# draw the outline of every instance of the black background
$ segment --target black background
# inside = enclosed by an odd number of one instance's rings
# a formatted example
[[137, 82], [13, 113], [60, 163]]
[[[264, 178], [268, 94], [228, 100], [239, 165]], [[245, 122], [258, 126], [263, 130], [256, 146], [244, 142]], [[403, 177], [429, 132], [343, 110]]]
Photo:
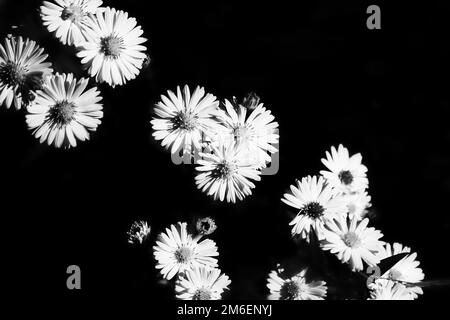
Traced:
[[[366, 29], [367, 4], [361, 1], [311, 1], [295, 5], [287, 2], [193, 1], [178, 3], [130, 0], [125, 1], [103, 1], [107, 5], [129, 12], [143, 28], [152, 64], [135, 80], [115, 89], [100, 84], [104, 100], [104, 118], [97, 132], [91, 135], [91, 141], [74, 150], [59, 150], [39, 144], [27, 130], [23, 112], [1, 108], [0, 113], [0, 211], [2, 222], [4, 280], [20, 294], [35, 292], [61, 297], [83, 296], [92, 299], [108, 296], [123, 296], [136, 293], [144, 297], [165, 299], [173, 297], [173, 289], [158, 282], [151, 249], [156, 234], [177, 221], [193, 222], [196, 216], [214, 216], [220, 229], [211, 237], [218, 243], [220, 268], [232, 278], [231, 292], [225, 297], [233, 299], [264, 299], [268, 293], [265, 287], [267, 273], [285, 259], [315, 265], [291, 238], [288, 224], [294, 212], [281, 203], [280, 198], [296, 178], [316, 174], [323, 168], [320, 159], [331, 146], [343, 143], [352, 153], [361, 152], [368, 171], [375, 226], [383, 231], [386, 241], [399, 241], [417, 252], [427, 280], [449, 278], [447, 263], [450, 225], [448, 198], [450, 191], [449, 65], [450, 55], [448, 24], [449, 6], [446, 2], [396, 5], [381, 3], [382, 30]], [[201, 85], [220, 98], [243, 95], [254, 90], [272, 111], [280, 125], [280, 170], [276, 176], [263, 176], [251, 197], [236, 205], [214, 202], [195, 188], [193, 167], [173, 165], [169, 156], [151, 137], [151, 107], [165, 91], [184, 84]], [[33, 39], [46, 49], [56, 71], [85, 76], [73, 48], [63, 46], [42, 26], [38, 12], [39, 0], [0, 1], [0, 37], [12, 33]], [[147, 219], [153, 227], [148, 247], [133, 248], [127, 244], [126, 230], [135, 219]], [[66, 290], [66, 267], [72, 264], [80, 265], [82, 272], [82, 291]], [[449, 298], [449, 287], [425, 289], [424, 300]], [[330, 298], [338, 298], [339, 282], [328, 279], [324, 270], [317, 270], [330, 284]]]

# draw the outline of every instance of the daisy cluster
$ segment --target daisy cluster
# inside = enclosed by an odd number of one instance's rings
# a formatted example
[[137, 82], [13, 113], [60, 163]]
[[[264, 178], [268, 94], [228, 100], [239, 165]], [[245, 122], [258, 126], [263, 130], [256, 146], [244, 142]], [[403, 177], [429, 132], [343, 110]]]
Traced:
[[164, 279], [170, 280], [176, 277], [175, 284], [175, 290], [176, 298], [184, 300], [220, 300], [223, 292], [227, 289], [231, 282], [228, 276], [222, 273], [218, 266], [218, 262], [216, 258], [219, 254], [216, 244], [213, 240], [204, 237], [211, 234], [215, 231], [216, 227], [214, 220], [208, 217], [197, 221], [195, 233], [189, 233], [187, 223], [179, 222], [175, 225], [172, 225], [159, 235], [156, 244], [153, 248], [156, 261], [156, 268], [159, 269], [161, 274]]
[[[17, 110], [26, 108], [26, 120], [28, 127], [39, 141], [60, 148], [77, 147], [77, 141], [84, 141], [90, 139], [90, 132], [95, 131], [100, 124], [103, 116], [102, 96], [96, 86], [89, 86], [89, 79], [85, 78], [76, 79], [72, 74], [60, 73], [53, 73], [52, 64], [47, 60], [48, 56], [34, 41], [9, 35], [0, 46], [0, 104], [9, 109], [13, 105]], [[142, 45], [147, 40], [142, 37], [143, 32], [135, 18], [129, 17], [127, 12], [107, 7], [101, 7], [102, 0], [56, 0], [52, 2], [45, 0], [40, 8], [43, 25], [60, 40], [62, 44], [74, 47], [84, 69], [87, 69], [89, 76], [97, 83], [105, 82], [111, 86], [122, 85], [136, 77], [147, 60], [146, 47]]]
[[[423, 293], [419, 283], [424, 279], [424, 275], [419, 266], [416, 253], [411, 253], [411, 249], [398, 243], [390, 244], [380, 240], [384, 236], [379, 230], [369, 226], [368, 209], [371, 205], [371, 199], [367, 192], [368, 186], [367, 167], [362, 164], [362, 158], [361, 154], [350, 155], [348, 150], [342, 144], [337, 149], [333, 146], [330, 152], [326, 152], [326, 158], [321, 159], [327, 170], [321, 171], [319, 176], [308, 176], [296, 181], [295, 185], [290, 185], [290, 192], [286, 193], [281, 200], [288, 205], [298, 210], [296, 215], [290, 223], [292, 227], [292, 235], [305, 240], [309, 243], [318, 243], [321, 249], [335, 255], [342, 263], [347, 264], [352, 271], [359, 272], [363, 271], [365, 267], [378, 267], [382, 260], [403, 253], [408, 253], [377, 278], [368, 285], [370, 292], [370, 299], [416, 299], [418, 295]], [[309, 285], [305, 280], [303, 271], [292, 278], [282, 278], [279, 271], [272, 271], [269, 276], [267, 285], [271, 293], [269, 298], [280, 299], [311, 299], [310, 295], [312, 291], [317, 299], [325, 296], [326, 291], [325, 282], [313, 282]]]
[[261, 180], [261, 172], [271, 161], [271, 156], [279, 150], [273, 145], [278, 143], [279, 137], [277, 129], [278, 125], [270, 111], [261, 103], [256, 95], [250, 94], [242, 102], [234, 98], [230, 101], [225, 99], [221, 104], [214, 95], [206, 92], [203, 87], [196, 87], [192, 92], [186, 84], [183, 88], [177, 87], [176, 92], [168, 91], [154, 107], [154, 117], [151, 123], [153, 130], [153, 137], [174, 155], [188, 160], [184, 163], [193, 161], [196, 165], [197, 174], [195, 180], [198, 189], [217, 200], [230, 202], [234, 203], [252, 194], [252, 190], [255, 186], [254, 182]]

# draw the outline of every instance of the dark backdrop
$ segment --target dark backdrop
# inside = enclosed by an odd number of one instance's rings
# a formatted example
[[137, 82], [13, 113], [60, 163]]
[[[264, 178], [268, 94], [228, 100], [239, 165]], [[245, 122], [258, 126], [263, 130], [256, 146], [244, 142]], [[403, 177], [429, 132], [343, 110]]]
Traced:
[[[366, 5], [358, 1], [312, 1], [299, 5], [277, 1], [268, 3], [233, 1], [186, 1], [182, 3], [104, 0], [104, 4], [127, 11], [142, 24], [152, 62], [136, 80], [115, 89], [102, 84], [105, 114], [101, 125], [88, 143], [82, 143], [76, 150], [62, 151], [39, 144], [27, 130], [23, 112], [0, 110], [0, 208], [3, 243], [2, 265], [6, 266], [5, 280], [20, 293], [47, 291], [55, 296], [83, 295], [93, 299], [107, 295], [121, 296], [135, 292], [148, 297], [172, 298], [172, 290], [158, 283], [150, 248], [131, 248], [126, 241], [126, 230], [134, 219], [147, 219], [153, 227], [151, 242], [163, 228], [178, 221], [193, 222], [194, 216], [213, 215], [220, 229], [211, 237], [218, 243], [221, 268], [233, 279], [229, 298], [264, 298], [266, 277], [275, 264], [298, 255], [297, 246], [290, 238], [289, 210], [279, 199], [296, 178], [318, 173], [322, 168], [320, 160], [331, 145], [342, 143], [353, 153], [361, 152], [368, 171], [376, 227], [382, 230], [387, 241], [398, 241], [417, 250], [427, 280], [449, 278], [446, 260], [448, 253], [450, 173], [449, 82], [449, 34], [446, 30], [450, 6], [444, 2], [402, 5], [382, 4], [382, 30], [369, 31], [366, 27]], [[169, 155], [151, 137], [151, 107], [165, 91], [182, 84], [201, 85], [220, 98], [240, 96], [254, 90], [272, 111], [280, 125], [280, 170], [276, 176], [264, 176], [251, 197], [236, 205], [214, 202], [195, 188], [193, 167], [172, 165]], [[40, 0], [0, 1], [0, 34], [2, 38], [10, 32], [36, 40], [49, 54], [56, 71], [85, 76], [72, 48], [63, 46], [41, 25], [38, 10]], [[66, 266], [78, 264], [82, 271], [82, 291], [70, 293], [66, 288]], [[448, 288], [433, 288], [425, 291], [424, 299], [449, 297]]]

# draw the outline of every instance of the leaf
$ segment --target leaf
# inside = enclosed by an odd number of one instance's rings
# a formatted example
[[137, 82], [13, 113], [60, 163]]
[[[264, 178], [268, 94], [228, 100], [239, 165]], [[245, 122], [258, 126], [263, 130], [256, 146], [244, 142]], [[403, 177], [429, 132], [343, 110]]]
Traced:
[[378, 266], [380, 269], [380, 275], [382, 275], [388, 271], [396, 264], [404, 258], [410, 254], [411, 253], [404, 252], [406, 253], [402, 253], [391, 256], [381, 260]]

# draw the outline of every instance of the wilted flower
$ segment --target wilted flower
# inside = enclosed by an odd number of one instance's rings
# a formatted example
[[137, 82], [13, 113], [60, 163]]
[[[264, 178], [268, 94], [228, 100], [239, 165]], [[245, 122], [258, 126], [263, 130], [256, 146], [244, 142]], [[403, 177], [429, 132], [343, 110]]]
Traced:
[[138, 244], [136, 243], [142, 244], [147, 238], [150, 234], [151, 230], [151, 228], [146, 221], [136, 221], [134, 222], [133, 222], [128, 232], [127, 231], [128, 239], [128, 243], [133, 244]]
[[198, 233], [203, 236], [212, 234], [217, 228], [217, 227], [214, 220], [213, 219], [209, 217], [205, 217], [197, 220], [196, 227]]

